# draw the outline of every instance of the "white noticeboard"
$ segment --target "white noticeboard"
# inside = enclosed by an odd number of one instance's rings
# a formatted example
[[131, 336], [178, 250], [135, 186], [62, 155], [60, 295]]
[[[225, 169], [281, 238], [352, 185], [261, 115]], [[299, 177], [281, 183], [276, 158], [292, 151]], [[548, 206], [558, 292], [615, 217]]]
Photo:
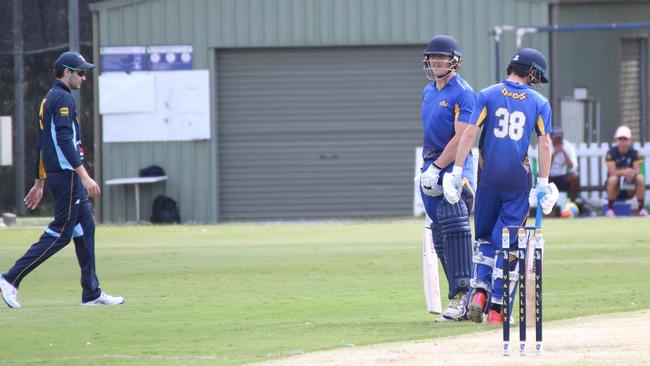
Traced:
[[126, 73], [104, 73], [99, 78], [100, 112], [103, 118], [103, 142], [181, 141], [210, 139], [210, 121], [209, 74], [208, 70], [185, 70], [183, 71], [151, 71]]

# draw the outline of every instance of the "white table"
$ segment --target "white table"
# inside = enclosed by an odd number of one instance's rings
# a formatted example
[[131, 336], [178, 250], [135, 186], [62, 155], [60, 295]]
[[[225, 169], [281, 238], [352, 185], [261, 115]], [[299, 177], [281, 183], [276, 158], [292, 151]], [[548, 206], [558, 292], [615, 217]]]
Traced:
[[105, 181], [105, 184], [110, 186], [115, 185], [134, 185], [135, 193], [136, 217], [137, 222], [140, 222], [140, 212], [139, 189], [139, 184], [151, 184], [165, 181], [169, 178], [166, 176], [153, 176], [151, 177], [134, 177], [120, 178], [112, 179]]

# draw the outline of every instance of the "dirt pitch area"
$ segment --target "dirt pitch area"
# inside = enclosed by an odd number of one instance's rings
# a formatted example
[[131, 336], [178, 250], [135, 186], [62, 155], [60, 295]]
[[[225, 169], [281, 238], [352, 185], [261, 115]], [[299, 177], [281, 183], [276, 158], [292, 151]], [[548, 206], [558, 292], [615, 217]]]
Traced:
[[351, 365], [360, 366], [406, 365], [410, 366], [441, 365], [447, 366], [458, 365], [637, 365], [650, 365], [650, 310], [636, 312], [587, 317], [546, 323], [544, 327], [544, 355], [538, 357], [534, 353], [534, 329], [528, 329], [528, 346], [529, 354], [525, 357], [521, 357], [518, 352], [518, 327], [511, 328], [511, 357], [501, 356], [501, 327], [493, 331], [429, 340], [347, 348], [306, 354], [279, 360], [257, 364], [259, 366], [347, 366]]

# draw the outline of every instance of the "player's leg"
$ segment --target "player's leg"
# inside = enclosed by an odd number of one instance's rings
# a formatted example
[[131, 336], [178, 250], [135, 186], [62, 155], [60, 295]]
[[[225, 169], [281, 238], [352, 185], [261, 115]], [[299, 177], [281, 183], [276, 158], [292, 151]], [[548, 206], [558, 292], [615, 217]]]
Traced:
[[606, 190], [608, 198], [608, 209], [606, 212], [606, 216], [611, 217], [615, 216], [614, 207], [614, 202], [619, 195], [620, 191], [619, 183], [620, 181], [618, 176], [613, 175], [608, 177], [606, 181]]
[[645, 177], [641, 174], [637, 174], [635, 178], [636, 190], [636, 196], [638, 203], [638, 216], [648, 216], [648, 213], [644, 206], [645, 206]]
[[12, 268], [1, 276], [16, 289], [16, 294], [22, 279], [42, 263], [69, 243], [77, 218], [79, 206], [78, 201], [78, 194], [80, 187], [80, 181], [75, 179], [76, 174], [70, 171], [48, 173], [47, 184], [52, 191], [54, 198], [54, 219], [45, 230], [38, 242], [34, 243], [21, 258], [17, 260]]
[[495, 225], [500, 206], [498, 191], [481, 187], [476, 190], [476, 200], [474, 217], [475, 227], [475, 243], [473, 261], [474, 267], [473, 272], [473, 276], [470, 283], [472, 289], [470, 295], [470, 302], [468, 306], [468, 318], [473, 321], [478, 323], [482, 322], [484, 313], [486, 312], [492, 285], [492, 276], [497, 248], [491, 241], [492, 230]]
[[472, 255], [471, 232], [467, 208], [463, 200], [451, 206], [447, 201], [443, 200], [438, 203], [437, 212], [438, 227], [442, 233], [444, 244], [444, 254], [447, 267], [447, 275], [449, 286], [449, 291], [448, 296], [451, 300], [447, 309], [443, 312], [443, 316], [448, 319], [457, 321], [465, 319], [468, 294], [470, 289], [470, 280], [472, 273]]
[[[501, 193], [501, 205], [495, 226], [492, 232], [492, 241], [500, 243], [503, 228], [515, 226], [516, 227], [525, 225], [529, 209], [528, 192], [509, 192], [505, 191]], [[513, 282], [518, 276], [516, 267], [518, 263], [518, 258], [514, 255], [510, 255], [508, 263], [503, 263], [503, 256], [497, 256], [494, 270], [492, 278], [492, 289], [490, 307], [488, 314], [488, 323], [495, 324], [500, 324], [503, 320], [502, 310], [503, 304], [503, 275], [504, 271], [509, 271], [509, 277], [514, 280], [510, 283], [510, 291], [514, 290]], [[517, 235], [510, 235], [510, 249], [516, 248]]]
[[79, 223], [75, 230], [75, 251], [79, 264], [81, 273], [82, 299], [81, 305], [115, 305], [124, 303], [124, 298], [111, 296], [103, 292], [99, 286], [99, 282], [96, 274], [95, 263], [95, 224], [91, 206], [85, 191], [83, 191], [80, 202], [79, 215]]
[[82, 302], [87, 302], [96, 299], [101, 295], [101, 291], [95, 269], [95, 260], [94, 245], [95, 225], [90, 204], [85, 194], [80, 204], [79, 219], [79, 224], [75, 227], [74, 238], [75, 252], [80, 268], [81, 275], [80, 280], [82, 288]]

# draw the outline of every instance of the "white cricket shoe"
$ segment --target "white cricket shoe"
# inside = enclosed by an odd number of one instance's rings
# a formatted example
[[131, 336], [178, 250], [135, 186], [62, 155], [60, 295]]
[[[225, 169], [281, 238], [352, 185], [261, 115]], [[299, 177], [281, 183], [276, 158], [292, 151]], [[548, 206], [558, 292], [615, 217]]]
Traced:
[[17, 300], [17, 296], [18, 290], [14, 286], [4, 279], [4, 277], [0, 275], [0, 291], [2, 292], [2, 296], [5, 303], [11, 308], [20, 308], [21, 306]]
[[467, 293], [462, 292], [455, 295], [451, 300], [448, 306], [444, 311], [441, 317], [437, 318], [435, 322], [454, 322], [459, 321], [466, 320], [467, 307], [468, 295]]
[[86, 302], [82, 302], [81, 305], [84, 306], [110, 305], [116, 305], [123, 304], [124, 302], [124, 298], [122, 297], [115, 297], [102, 292], [100, 296], [97, 299]]

